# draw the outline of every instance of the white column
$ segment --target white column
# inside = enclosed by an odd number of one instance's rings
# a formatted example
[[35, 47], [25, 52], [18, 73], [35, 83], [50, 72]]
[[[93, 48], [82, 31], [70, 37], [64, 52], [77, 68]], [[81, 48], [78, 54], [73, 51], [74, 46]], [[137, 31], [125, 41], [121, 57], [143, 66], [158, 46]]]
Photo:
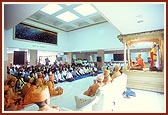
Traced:
[[127, 43], [127, 48], [128, 60], [128, 67], [130, 67], [130, 50], [128, 45]]
[[29, 65], [31, 66], [32, 65], [36, 65], [37, 63], [38, 58], [37, 57], [37, 50], [29, 50], [29, 55], [30, 53], [29, 57], [30, 55], [30, 61]]
[[124, 68], [122, 69], [126, 69], [126, 43], [124, 41]]
[[72, 63], [72, 53], [70, 52], [68, 53], [67, 54], [67, 63], [71, 65]]

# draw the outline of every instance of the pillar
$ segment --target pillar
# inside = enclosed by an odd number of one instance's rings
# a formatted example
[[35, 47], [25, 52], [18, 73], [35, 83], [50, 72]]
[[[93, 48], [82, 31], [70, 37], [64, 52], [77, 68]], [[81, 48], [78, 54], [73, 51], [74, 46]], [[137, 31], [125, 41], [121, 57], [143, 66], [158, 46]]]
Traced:
[[124, 41], [124, 65], [123, 69], [126, 70], [127, 69], [126, 66], [126, 52], [127, 46], [126, 48], [126, 43]]
[[36, 65], [37, 63], [38, 58], [37, 55], [37, 50], [28, 50], [28, 53], [29, 57], [28, 55], [28, 60], [30, 67], [32, 65]]
[[128, 60], [128, 68], [130, 68], [130, 52], [129, 45], [127, 43], [127, 48]]
[[162, 39], [160, 42], [160, 53], [161, 59], [160, 57], [161, 60], [160, 65], [160, 69], [164, 70], [164, 65], [165, 61], [164, 60], [164, 56], [165, 58], [167, 57], [163, 55], [165, 55], [164, 52], [165, 54], [164, 50], [164, 46], [165, 46], [166, 49], [166, 45], [165, 44], [167, 43], [164, 44], [164, 40]]
[[98, 70], [102, 70], [101, 69], [104, 64], [104, 50], [98, 50], [97, 52], [97, 56], [100, 57], [100, 61], [98, 60], [97, 59], [97, 64]]
[[70, 66], [72, 63], [72, 53], [70, 52], [68, 53], [67, 54], [67, 62]]

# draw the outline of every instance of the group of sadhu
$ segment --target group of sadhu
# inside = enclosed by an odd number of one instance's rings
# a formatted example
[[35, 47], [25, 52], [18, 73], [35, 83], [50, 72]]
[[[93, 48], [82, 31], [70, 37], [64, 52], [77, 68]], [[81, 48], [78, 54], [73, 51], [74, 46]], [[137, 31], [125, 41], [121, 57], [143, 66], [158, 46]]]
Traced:
[[[17, 91], [15, 87], [16, 82], [17, 78], [11, 75], [8, 75], [7, 80], [5, 80], [4, 89], [4, 110], [7, 111], [16, 111], [24, 108], [24, 105], [31, 104], [36, 104], [39, 108], [38, 112], [39, 111], [61, 111], [61, 108], [58, 106], [49, 106], [50, 101], [50, 97], [63, 94], [63, 89], [60, 87], [56, 87], [58, 88], [54, 89], [54, 82], [53, 84], [54, 77], [51, 73], [50, 78], [51, 79], [47, 82], [43, 79], [42, 74], [41, 72], [38, 72], [38, 77], [35, 81], [35, 83], [32, 82], [35, 80], [29, 79], [28, 81], [23, 87], [21, 92]], [[84, 93], [84, 95], [90, 96], [94, 96], [98, 88], [112, 82], [114, 78], [115, 78], [121, 75], [120, 68], [119, 66], [115, 66], [114, 70], [112, 75], [111, 75], [109, 70], [104, 70], [104, 74], [99, 74], [95, 83], [88, 88]]]
[[36, 79], [35, 80], [30, 78], [26, 84], [23, 87], [21, 91], [17, 91], [16, 86], [17, 77], [10, 75], [7, 76], [7, 80], [5, 80], [4, 89], [4, 110], [7, 111], [14, 111], [18, 110], [23, 109], [25, 105], [36, 103], [39, 107], [39, 111], [60, 111], [60, 108], [56, 106], [54, 107], [50, 107], [49, 104], [51, 95], [52, 96], [60, 95], [63, 93], [63, 89], [60, 87], [54, 88], [54, 75], [52, 74], [51, 73], [49, 81], [45, 82], [41, 72], [38, 72], [38, 78]]
[[[136, 58], [136, 62], [132, 62], [132, 60], [130, 60], [130, 69], [135, 70], [143, 70], [141, 69], [145, 68], [145, 64], [142, 58], [142, 54], [138, 54], [138, 56]], [[149, 53], [148, 59], [150, 60], [149, 63], [150, 63], [150, 67], [151, 69], [155, 67], [155, 63], [157, 60], [157, 53], [156, 55], [157, 51], [156, 46], [158, 45], [154, 44]]]

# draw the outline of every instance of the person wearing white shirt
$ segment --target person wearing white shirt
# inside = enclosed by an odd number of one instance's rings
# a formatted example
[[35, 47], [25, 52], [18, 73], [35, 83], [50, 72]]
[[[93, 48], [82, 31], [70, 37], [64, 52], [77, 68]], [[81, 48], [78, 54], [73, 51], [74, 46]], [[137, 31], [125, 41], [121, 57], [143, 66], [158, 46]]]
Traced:
[[73, 76], [71, 72], [73, 70], [69, 70], [68, 72], [67, 70], [66, 81], [71, 82], [76, 79], [73, 78]]
[[57, 75], [59, 80], [60, 83], [61, 81], [61, 83], [65, 81], [65, 79], [62, 73], [62, 70], [61, 72], [57, 71]]

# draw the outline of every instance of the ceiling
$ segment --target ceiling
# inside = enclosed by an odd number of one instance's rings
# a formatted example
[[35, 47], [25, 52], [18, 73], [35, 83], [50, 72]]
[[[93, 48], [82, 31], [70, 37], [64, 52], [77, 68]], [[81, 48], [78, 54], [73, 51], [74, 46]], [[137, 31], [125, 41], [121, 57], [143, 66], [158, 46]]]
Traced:
[[[49, 6], [50, 8], [53, 7], [53, 9], [56, 8], [59, 10], [52, 14], [49, 14], [41, 10], [39, 10], [32, 15], [27, 18], [27, 20], [31, 20], [36, 22], [51, 26], [52, 27], [56, 28], [63, 31], [67, 32], [79, 29], [90, 26], [97, 24], [104, 23], [108, 21], [101, 15], [101, 13], [96, 10], [92, 5], [88, 4], [62, 4], [54, 3], [50, 5], [55, 5], [53, 6]], [[71, 13], [76, 16], [78, 18], [71, 21], [65, 21], [61, 19], [60, 19], [57, 17], [63, 14], [68, 12]], [[84, 10], [82, 11], [86, 13], [88, 14], [88, 15], [82, 14], [75, 9], [81, 8], [80, 7]], [[88, 6], [94, 9], [93, 13], [91, 12], [91, 8], [89, 11], [89, 8], [85, 8]], [[62, 18], [65, 19], [70, 19], [70, 16], [66, 16]], [[44, 7], [43, 8], [47, 7], [47, 5]], [[92, 13], [90, 14], [89, 15], [88, 13]]]
[[110, 23], [114, 25], [120, 32], [122, 34], [127, 34], [138, 33], [142, 32], [151, 31], [155, 30], [164, 29], [165, 25], [166, 17], [166, 3], [162, 2], [138, 2], [129, 2], [121, 3], [123, 2], [113, 3], [112, 2], [110, 3], [94, 4], [95, 7], [101, 11], [102, 15], [107, 19], [108, 19]]
[[[62, 9], [60, 9], [56, 12], [50, 15], [39, 9], [41, 9], [48, 5], [45, 1], [40, 3], [33, 4], [29, 3], [15, 3], [17, 4], [4, 3], [5, 5], [4, 10], [4, 18], [5, 22], [4, 28], [7, 29], [14, 27], [17, 24], [25, 20], [31, 20], [62, 30], [67, 32], [97, 24], [107, 22], [111, 23], [122, 34], [128, 34], [155, 30], [160, 29], [164, 29], [165, 15], [165, 10], [166, 6], [164, 2], [159, 3], [159, 2], [155, 3], [151, 2], [143, 3], [134, 2], [136, 3], [123, 3], [107, 2], [85, 3], [83, 4], [86, 5], [90, 4], [92, 6], [97, 10], [95, 13], [85, 16], [84, 16], [77, 11], [75, 9], [82, 5], [83, 3], [79, 2], [67, 2], [69, 3], [63, 2], [48, 2], [53, 5], [56, 4], [56, 8], [60, 7]], [[60, 19], [57, 16], [66, 12], [67, 11], [68, 11], [72, 13], [77, 16], [79, 18], [72, 21], [67, 22]], [[83, 7], [84, 12], [89, 10], [85, 7]], [[67, 16], [67, 17], [63, 19], [68, 19], [71, 17]], [[55, 9], [51, 7], [50, 9]]]
[[[77, 2], [73, 2], [73, 4], [69, 3], [68, 4], [64, 2], [55, 2], [50, 4], [52, 4], [56, 3], [57, 7], [61, 7], [61, 9], [54, 13], [50, 15], [40, 10], [43, 8], [47, 6], [48, 4], [42, 2], [40, 3], [35, 3], [37, 4], [31, 3], [15, 3], [17, 4], [11, 3], [13, 4], [7, 3], [3, 3], [4, 5], [4, 18], [4, 28], [7, 30], [14, 27], [16, 25], [21, 22], [23, 22], [26, 20], [30, 20], [46, 25], [50, 26], [63, 31], [68, 32], [94, 25], [107, 22], [111, 24], [122, 34], [129, 34], [142, 32], [156, 30], [165, 28], [166, 14], [165, 16], [166, 10], [165, 11], [166, 5], [164, 2], [150, 3], [151, 2], [143, 3], [124, 3], [120, 2], [120, 3], [107, 2], [101, 3], [102, 2], [92, 3], [85, 3], [86, 6], [86, 4], [90, 4], [97, 11], [92, 14], [85, 16], [84, 16], [74, 9], [80, 6], [84, 3]], [[67, 11], [68, 11], [72, 13], [77, 16], [79, 18], [68, 22], [62, 20], [56, 17], [57, 16], [66, 12]], [[142, 43], [140, 45], [132, 46], [134, 48], [140, 48], [151, 47], [151, 43], [146, 44]], [[83, 7], [84, 11], [88, 9], [85, 7]], [[68, 15], [65, 19], [69, 19]]]

